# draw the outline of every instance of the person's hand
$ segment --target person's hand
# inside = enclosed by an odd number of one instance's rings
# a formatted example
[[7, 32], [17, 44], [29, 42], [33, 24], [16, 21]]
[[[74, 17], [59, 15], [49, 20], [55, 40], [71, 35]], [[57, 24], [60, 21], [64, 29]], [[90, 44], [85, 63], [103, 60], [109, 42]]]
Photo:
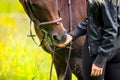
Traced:
[[92, 77], [97, 76], [98, 76], [102, 75], [103, 71], [103, 68], [99, 67], [94, 64], [93, 63], [91, 71], [91, 75]]
[[57, 44], [58, 47], [64, 47], [72, 41], [73, 37], [71, 35], [67, 34], [67, 38], [65, 42], [63, 43]]

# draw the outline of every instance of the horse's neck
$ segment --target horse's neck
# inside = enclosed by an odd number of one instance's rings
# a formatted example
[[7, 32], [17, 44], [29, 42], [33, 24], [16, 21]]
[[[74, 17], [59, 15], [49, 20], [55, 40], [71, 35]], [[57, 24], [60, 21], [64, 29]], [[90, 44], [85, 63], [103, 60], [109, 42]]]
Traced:
[[[86, 4], [85, 0], [71, 0], [72, 14], [72, 20], [73, 24], [72, 22], [74, 28], [75, 26], [76, 28], [76, 25], [82, 21], [83, 21], [83, 20], [86, 16]], [[68, 5], [68, 1], [66, 0], [58, 0], [58, 3], [61, 16], [63, 18], [62, 22], [64, 26], [68, 31], [69, 29], [69, 19], [70, 15], [69, 17]]]

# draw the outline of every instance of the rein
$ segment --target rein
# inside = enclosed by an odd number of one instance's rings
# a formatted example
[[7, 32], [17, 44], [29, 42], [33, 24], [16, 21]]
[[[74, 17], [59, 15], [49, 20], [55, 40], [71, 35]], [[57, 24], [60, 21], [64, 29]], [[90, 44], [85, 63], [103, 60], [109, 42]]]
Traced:
[[[47, 40], [48, 34], [48, 32], [38, 26], [46, 25], [53, 24], [57, 23], [55, 24], [59, 24], [59, 23], [62, 19], [60, 16], [60, 14], [58, 6], [58, 0], [56, 0], [58, 12], [58, 14], [60, 18], [52, 21], [44, 22], [38, 22], [37, 26], [34, 26], [39, 30], [40, 29], [43, 33], [44, 31], [43, 36], [39, 44], [37, 42], [34, 38], [36, 35], [33, 35], [32, 32], [31, 26], [32, 28], [31, 24], [33, 20], [34, 23], [34, 20], [39, 20], [35, 17], [31, 18], [33, 17], [30, 17], [30, 10], [32, 13], [31, 14], [35, 16], [34, 14], [34, 10], [31, 8], [33, 7], [29, 2], [29, 5], [27, 5], [28, 0], [27, 2], [27, 0], [24, 0], [24, 4], [26, 5], [24, 5], [28, 14], [31, 19], [34, 19], [30, 21], [30, 34], [26, 36], [33, 38], [32, 39], [37, 46], [41, 46], [43, 43], [46, 38]], [[69, 47], [65, 47], [70, 49], [69, 50], [68, 56], [66, 62], [66, 67], [62, 80], [64, 80], [67, 73], [67, 71], [69, 67], [69, 63], [72, 49], [72, 43], [71, 41]], [[52, 52], [52, 61], [50, 71], [50, 78], [49, 79], [51, 80], [52, 73], [52, 69], [54, 61], [54, 55], [56, 51], [62, 48], [58, 48], [56, 49], [55, 45], [54, 47], [53, 45], [54, 48], [53, 49], [49, 46], [51, 45], [46, 45], [47, 47], [50, 51], [51, 54]], [[68, 7], [69, 11], [68, 9], [69, 13], [69, 27], [70, 27], [69, 31], [72, 31], [72, 13], [71, 4], [71, 0], [68, 0]], [[27, 8], [31, 7], [30, 8], [30, 9]], [[30, 0], [29, 1], [32, 2]]]
[[[69, 31], [72, 31], [73, 30], [72, 25], [72, 13], [71, 0], [68, 0], [68, 5], [69, 17], [69, 29], [70, 27]], [[67, 64], [65, 72], [63, 77], [62, 80], [64, 80], [67, 73], [68, 67], [69, 69], [69, 64], [70, 58], [72, 51], [72, 42], [70, 42], [69, 48], [69, 52], [67, 60]]]
[[[68, 67], [69, 69], [69, 64], [70, 58], [72, 51], [72, 43], [71, 41], [69, 47], [65, 47], [70, 49], [69, 50], [67, 61], [66, 59], [67, 63], [66, 67], [62, 80], [64, 80], [67, 73]], [[72, 13], [71, 0], [68, 0], [68, 5], [69, 19], [69, 29], [70, 27], [69, 32], [73, 30], [72, 25]], [[55, 49], [55, 45], [53, 50], [52, 54], [53, 52], [52, 56], [53, 56], [50, 70], [50, 76], [49, 80], [51, 80], [52, 74], [52, 69], [54, 61], [54, 57], [55, 51], [58, 51], [56, 50]], [[60, 17], [60, 14], [58, 6], [58, 0], [56, 0], [57, 7], [58, 9], [58, 13]], [[60, 47], [60, 49], [61, 49], [61, 48]], [[58, 48], [58, 50], [59, 50], [59, 49]]]

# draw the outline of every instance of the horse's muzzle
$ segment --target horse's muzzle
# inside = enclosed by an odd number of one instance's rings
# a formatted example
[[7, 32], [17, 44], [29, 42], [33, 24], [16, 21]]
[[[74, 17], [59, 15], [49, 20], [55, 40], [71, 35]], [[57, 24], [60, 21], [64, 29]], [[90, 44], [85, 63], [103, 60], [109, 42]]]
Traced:
[[52, 35], [52, 39], [54, 43], [62, 43], [66, 41], [67, 37], [67, 32], [65, 31], [63, 32], [59, 32], [58, 34], [54, 34]]

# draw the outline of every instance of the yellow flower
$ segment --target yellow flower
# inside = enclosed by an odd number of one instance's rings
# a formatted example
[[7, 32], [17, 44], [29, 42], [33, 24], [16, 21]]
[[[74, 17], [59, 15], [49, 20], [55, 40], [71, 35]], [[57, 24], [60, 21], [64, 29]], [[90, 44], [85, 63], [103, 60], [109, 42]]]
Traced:
[[5, 15], [4, 15], [0, 17], [0, 24], [4, 26], [16, 27], [15, 26], [15, 22], [14, 18], [10, 17], [5, 17]]

